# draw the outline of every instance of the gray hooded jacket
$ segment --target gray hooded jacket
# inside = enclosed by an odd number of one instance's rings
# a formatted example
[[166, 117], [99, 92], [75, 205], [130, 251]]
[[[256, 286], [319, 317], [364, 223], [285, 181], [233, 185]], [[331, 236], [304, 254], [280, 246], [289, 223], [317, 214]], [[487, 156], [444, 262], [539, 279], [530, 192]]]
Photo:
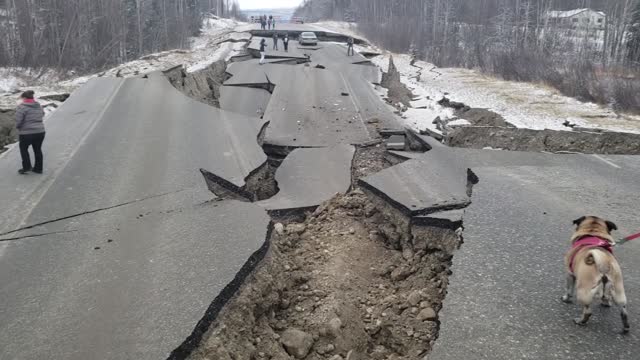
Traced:
[[38, 102], [31, 103], [23, 103], [18, 106], [16, 112], [16, 127], [20, 135], [36, 134], [45, 132], [43, 120], [44, 116], [44, 110]]

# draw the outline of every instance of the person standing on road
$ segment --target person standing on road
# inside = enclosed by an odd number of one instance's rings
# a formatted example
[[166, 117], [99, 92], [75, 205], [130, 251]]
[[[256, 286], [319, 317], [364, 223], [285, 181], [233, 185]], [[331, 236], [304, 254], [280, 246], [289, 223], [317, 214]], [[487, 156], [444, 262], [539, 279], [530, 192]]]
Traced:
[[[16, 108], [16, 125], [19, 135], [19, 146], [22, 162], [22, 167], [18, 172], [21, 174], [25, 174], [32, 170], [35, 173], [42, 174], [43, 170], [43, 156], [41, 148], [45, 137], [45, 130], [43, 121], [44, 117], [44, 111], [40, 104], [34, 100], [35, 91], [29, 90], [22, 93], [21, 98], [22, 103]], [[35, 163], [33, 168], [31, 164], [30, 155], [28, 150], [31, 145], [34, 151]]]
[[265, 56], [266, 46], [267, 46], [265, 38], [262, 38], [261, 42], [260, 43], [260, 53], [261, 57], [259, 63], [261, 65], [263, 65], [265, 60]]
[[266, 30], [266, 22], [264, 16], [260, 16], [261, 31], [262, 30]]
[[349, 37], [347, 43], [348, 48], [347, 53], [348, 56], [353, 56], [354, 54], [354, 41], [353, 37]]
[[286, 52], [288, 52], [288, 46], [289, 40], [288, 33], [285, 33], [283, 40], [284, 50]]
[[273, 49], [277, 51], [278, 49], [278, 34], [275, 32], [274, 31], [273, 38]]
[[272, 21], [272, 29], [275, 30], [276, 28], [276, 18], [273, 18]]
[[268, 25], [268, 29], [271, 30], [272, 19], [272, 15], [269, 15], [269, 17], [267, 21]]

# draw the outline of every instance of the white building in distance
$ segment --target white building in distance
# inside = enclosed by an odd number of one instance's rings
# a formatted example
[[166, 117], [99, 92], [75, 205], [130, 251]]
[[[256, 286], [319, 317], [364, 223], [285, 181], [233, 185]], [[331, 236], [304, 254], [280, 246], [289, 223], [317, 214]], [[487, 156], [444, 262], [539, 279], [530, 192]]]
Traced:
[[599, 11], [595, 11], [589, 8], [579, 9], [565, 11], [550, 11], [545, 15], [550, 24], [555, 24], [564, 27], [577, 29], [578, 28], [584, 29], [588, 28], [595, 29], [604, 29], [606, 22], [606, 13]]

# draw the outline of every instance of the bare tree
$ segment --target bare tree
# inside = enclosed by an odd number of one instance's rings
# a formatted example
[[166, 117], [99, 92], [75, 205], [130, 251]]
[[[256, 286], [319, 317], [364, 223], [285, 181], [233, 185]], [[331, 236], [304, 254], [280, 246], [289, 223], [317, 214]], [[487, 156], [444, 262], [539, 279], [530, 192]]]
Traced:
[[44, 67], [90, 71], [117, 64], [157, 51], [188, 46], [188, 37], [199, 34], [203, 13], [210, 12], [225, 16], [231, 8], [239, 15], [239, 7], [229, 0], [0, 0], [0, 31], [3, 35], [0, 39], [0, 66]]

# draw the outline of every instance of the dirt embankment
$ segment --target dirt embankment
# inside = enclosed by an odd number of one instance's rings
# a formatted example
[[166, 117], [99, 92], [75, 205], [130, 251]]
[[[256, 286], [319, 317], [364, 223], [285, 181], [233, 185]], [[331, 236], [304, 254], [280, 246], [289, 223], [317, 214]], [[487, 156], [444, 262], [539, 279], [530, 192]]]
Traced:
[[449, 146], [480, 149], [488, 147], [499, 149], [515, 151], [526, 151], [569, 152], [595, 154], [624, 154], [635, 155], [640, 154], [640, 134], [609, 132], [567, 131], [539, 130], [498, 127], [459, 127], [449, 133], [446, 141]]
[[[439, 101], [440, 105], [455, 109], [456, 118], [445, 121], [439, 118], [433, 121], [438, 124], [438, 128], [443, 132], [447, 145], [454, 147], [473, 148], [478, 149], [489, 148], [516, 151], [567, 153], [612, 154], [640, 154], [640, 134], [625, 133], [575, 128], [571, 131], [540, 130], [517, 128], [506, 121], [501, 115], [487, 109], [471, 108], [462, 103], [451, 101], [446, 97]], [[450, 125], [451, 121], [462, 119], [469, 121], [467, 125]]]
[[4, 110], [0, 109], [0, 153], [5, 152], [5, 146], [9, 144], [13, 143], [17, 141], [17, 131], [15, 127], [15, 110]]
[[196, 100], [215, 107], [219, 109], [220, 88], [227, 78], [226, 72], [227, 64], [223, 59], [213, 63], [206, 68], [189, 74], [182, 66], [174, 68], [164, 72], [164, 74], [169, 80], [174, 87], [188, 96]]
[[409, 259], [391, 245], [400, 231], [368, 199], [359, 189], [344, 196], [337, 196], [319, 208], [302, 223], [276, 224], [271, 247], [267, 257], [212, 326], [201, 345], [190, 358], [195, 360], [266, 359], [304, 359], [308, 360], [418, 359], [430, 349], [438, 333], [437, 313], [445, 296], [451, 256], [439, 250], [418, 250]]
[[401, 80], [401, 74], [397, 69], [393, 60], [393, 56], [389, 60], [389, 65], [388, 72], [383, 72], [381, 84], [384, 88], [388, 89], [387, 99], [393, 106], [398, 107], [397, 104], [402, 104], [405, 109], [398, 109], [401, 111], [405, 110], [411, 106], [411, 102], [413, 98], [413, 94]]
[[451, 119], [451, 121], [459, 119], [467, 120], [469, 123], [475, 126], [487, 126], [510, 127], [514, 127], [511, 123], [507, 122], [502, 115], [490, 110], [481, 108], [471, 108], [463, 103], [452, 101], [446, 97], [444, 97], [437, 103], [441, 106], [451, 108], [455, 110], [455, 118]]

